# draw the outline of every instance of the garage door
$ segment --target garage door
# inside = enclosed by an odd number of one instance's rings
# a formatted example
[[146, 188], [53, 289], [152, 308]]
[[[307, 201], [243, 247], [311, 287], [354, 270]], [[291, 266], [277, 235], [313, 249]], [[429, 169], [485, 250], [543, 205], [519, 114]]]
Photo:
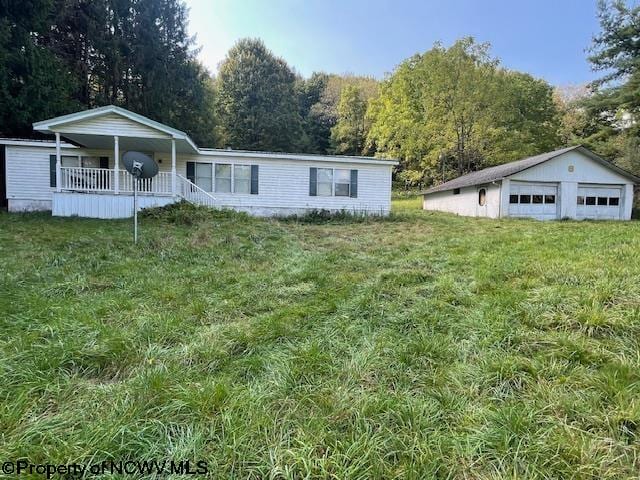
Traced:
[[553, 219], [558, 218], [559, 214], [558, 196], [557, 194], [558, 190], [557, 185], [525, 183], [512, 183], [510, 187], [509, 206], [509, 216], [535, 218], [540, 220]]
[[579, 185], [577, 197], [577, 219], [605, 219], [616, 220], [622, 218], [622, 188], [613, 186], [609, 187]]

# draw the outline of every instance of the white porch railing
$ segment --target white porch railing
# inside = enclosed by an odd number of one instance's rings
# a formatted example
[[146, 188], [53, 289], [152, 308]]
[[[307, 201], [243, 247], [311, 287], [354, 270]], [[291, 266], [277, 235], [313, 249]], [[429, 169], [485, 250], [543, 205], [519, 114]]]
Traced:
[[177, 192], [179, 196], [192, 203], [213, 208], [216, 207], [216, 198], [208, 192], [199, 187], [189, 180], [178, 174], [176, 175], [177, 183]]
[[[115, 170], [109, 169], [78, 167], [61, 167], [61, 191], [101, 193], [115, 193]], [[183, 176], [176, 174], [176, 190], [175, 194], [188, 202], [213, 208], [217, 206], [215, 197]], [[172, 172], [159, 172], [156, 176], [150, 179], [139, 180], [138, 193], [144, 195], [173, 195], [172, 184]], [[119, 170], [119, 192], [125, 194], [133, 194], [133, 185], [134, 179], [128, 172]]]
[[[138, 187], [138, 194], [155, 194], [168, 195], [172, 194], [172, 176], [171, 172], [160, 172], [152, 178], [139, 180]], [[133, 187], [134, 177], [126, 171], [120, 170], [120, 191], [124, 193], [133, 193]]]
[[[106, 193], [115, 193], [115, 170], [111, 169], [90, 168], [82, 167], [61, 167], [61, 189], [64, 190]], [[172, 189], [172, 176], [171, 172], [159, 172], [156, 176], [150, 179], [145, 179], [139, 180], [139, 194], [169, 195], [173, 194]], [[119, 191], [127, 194], [133, 192], [133, 184], [134, 178], [126, 171], [120, 170], [119, 175]]]
[[60, 187], [64, 190], [99, 192], [110, 192], [113, 188], [114, 171], [107, 169], [76, 167], [64, 167], [60, 169], [61, 171], [61, 183]]

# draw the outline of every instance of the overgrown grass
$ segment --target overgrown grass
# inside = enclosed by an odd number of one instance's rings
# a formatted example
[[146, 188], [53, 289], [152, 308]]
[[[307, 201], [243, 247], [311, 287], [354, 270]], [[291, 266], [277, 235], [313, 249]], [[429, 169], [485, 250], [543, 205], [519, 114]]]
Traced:
[[153, 212], [142, 218], [140, 247], [132, 246], [130, 222], [51, 218], [47, 215], [0, 215], [0, 357], [0, 459], [26, 458], [33, 462], [71, 463], [134, 458], [205, 459], [212, 478], [637, 478], [640, 465], [640, 223], [552, 222], [473, 219], [420, 211], [418, 199], [396, 200], [393, 220], [299, 222], [257, 219], [227, 212], [180, 209]]

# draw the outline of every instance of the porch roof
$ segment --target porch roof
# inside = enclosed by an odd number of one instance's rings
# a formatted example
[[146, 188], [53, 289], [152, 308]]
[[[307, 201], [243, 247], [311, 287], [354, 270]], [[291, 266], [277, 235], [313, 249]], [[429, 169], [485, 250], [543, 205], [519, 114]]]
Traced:
[[113, 147], [113, 137], [118, 136], [122, 150], [157, 151], [171, 151], [171, 141], [175, 141], [176, 151], [180, 153], [198, 153], [198, 148], [186, 133], [125, 109], [112, 105], [74, 113], [34, 123], [34, 130], [47, 133], [57, 133], [77, 144], [92, 149], [109, 149]]

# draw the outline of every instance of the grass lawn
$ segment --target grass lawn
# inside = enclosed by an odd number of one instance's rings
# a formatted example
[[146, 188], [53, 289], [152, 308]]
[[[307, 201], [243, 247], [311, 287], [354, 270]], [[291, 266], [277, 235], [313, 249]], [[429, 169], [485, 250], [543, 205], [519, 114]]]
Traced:
[[151, 458], [206, 460], [211, 478], [637, 478], [640, 468], [640, 222], [549, 222], [473, 219], [420, 211], [417, 199], [396, 201], [391, 219], [302, 222], [254, 219], [240, 214], [179, 209], [142, 220], [140, 248], [132, 247], [130, 222], [51, 218], [45, 214], [0, 216], [0, 460], [25, 458], [35, 463], [62, 463]]

